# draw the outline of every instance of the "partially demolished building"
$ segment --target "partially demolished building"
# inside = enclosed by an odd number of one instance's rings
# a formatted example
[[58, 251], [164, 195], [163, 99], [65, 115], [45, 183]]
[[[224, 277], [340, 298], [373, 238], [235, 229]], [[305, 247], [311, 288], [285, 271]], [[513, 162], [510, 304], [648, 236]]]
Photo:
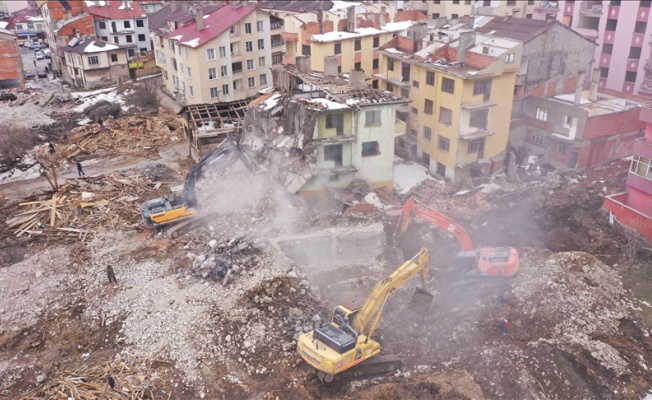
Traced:
[[298, 57], [298, 69], [291, 67], [280, 67], [272, 70], [274, 89], [250, 103], [245, 117], [242, 143], [252, 149], [263, 159], [274, 177], [281, 180], [290, 193], [298, 193], [305, 197], [334, 193], [336, 197], [344, 191], [358, 185], [370, 188], [391, 188], [393, 184], [394, 143], [396, 137], [405, 133], [406, 123], [396, 118], [397, 107], [408, 103], [408, 99], [367, 87], [363, 70], [352, 70], [348, 76], [329, 70], [324, 73], [310, 71], [310, 57]]

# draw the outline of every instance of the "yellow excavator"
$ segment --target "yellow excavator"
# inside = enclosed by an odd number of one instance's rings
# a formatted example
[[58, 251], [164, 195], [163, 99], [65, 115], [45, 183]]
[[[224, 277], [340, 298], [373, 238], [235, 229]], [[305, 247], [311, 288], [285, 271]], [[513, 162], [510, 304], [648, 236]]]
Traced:
[[341, 305], [335, 308], [330, 322], [299, 336], [297, 346], [298, 353], [307, 363], [316, 369], [319, 378], [322, 382], [331, 383], [335, 377], [352, 378], [391, 372], [401, 368], [401, 361], [394, 359], [369, 359], [381, 352], [381, 345], [372, 336], [382, 315], [383, 308], [390, 294], [399, 288], [416, 275], [420, 275], [423, 289], [418, 288], [411, 302], [413, 310], [426, 311], [434, 296], [426, 290], [426, 283], [429, 278], [430, 263], [428, 250], [424, 247], [421, 251], [376, 285], [361, 307], [354, 309]]

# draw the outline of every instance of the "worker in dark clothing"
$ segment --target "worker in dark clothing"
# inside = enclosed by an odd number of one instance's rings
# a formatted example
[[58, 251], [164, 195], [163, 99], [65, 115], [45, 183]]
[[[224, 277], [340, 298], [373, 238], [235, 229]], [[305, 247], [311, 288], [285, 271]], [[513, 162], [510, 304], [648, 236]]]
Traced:
[[80, 162], [76, 162], [76, 164], [78, 171], [79, 176], [85, 175], [84, 170], [83, 172], [82, 166]]
[[68, 140], [68, 136], [66, 132], [64, 132], [63, 135], [63, 140], [67, 142]]
[[107, 382], [111, 389], [115, 389], [115, 382], [114, 378], [110, 375], [108, 375], [107, 378]]
[[509, 320], [505, 318], [506, 319], [501, 319], [499, 323], [499, 331], [501, 335], [505, 335], [507, 333], [507, 329], [509, 326]]
[[36, 60], [33, 60], [34, 66], [37, 67], [37, 63]]
[[101, 117], [98, 119], [98, 123], [101, 128], [105, 127], [104, 126], [103, 120]]
[[505, 303], [505, 299], [504, 295], [498, 295], [497, 298], [497, 303], [496, 308], [499, 309], [503, 307]]
[[109, 283], [117, 283], [117, 279], [116, 279], [114, 271], [112, 266], [108, 264], [107, 269], [107, 273], [109, 281]]
[[49, 150], [51, 154], [54, 154], [55, 153], [55, 149], [52, 143], [49, 143]]

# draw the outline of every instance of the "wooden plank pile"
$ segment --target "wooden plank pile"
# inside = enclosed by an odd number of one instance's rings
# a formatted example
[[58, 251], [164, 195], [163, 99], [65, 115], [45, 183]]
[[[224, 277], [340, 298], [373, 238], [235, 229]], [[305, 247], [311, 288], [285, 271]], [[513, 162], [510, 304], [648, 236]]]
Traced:
[[120, 173], [114, 173], [109, 175], [67, 180], [56, 193], [50, 192], [33, 196], [18, 204], [5, 222], [7, 228], [4, 232], [15, 237], [30, 236], [42, 236], [49, 239], [67, 241], [84, 241], [93, 233], [119, 227], [131, 227], [139, 225], [141, 221], [139, 203], [155, 195], [147, 193], [158, 190], [160, 184], [154, 185], [146, 177], [139, 175], [127, 175]]
[[[161, 390], [144, 374], [138, 372], [135, 366], [123, 363], [113, 365], [83, 366], [75, 370], [66, 370], [63, 376], [19, 398], [21, 400], [57, 400], [64, 399], [87, 400], [105, 399], [109, 400], [120, 399], [142, 400], [146, 399], [169, 398], [170, 390]], [[113, 380], [115, 387], [111, 388], [108, 382], [109, 375]]]

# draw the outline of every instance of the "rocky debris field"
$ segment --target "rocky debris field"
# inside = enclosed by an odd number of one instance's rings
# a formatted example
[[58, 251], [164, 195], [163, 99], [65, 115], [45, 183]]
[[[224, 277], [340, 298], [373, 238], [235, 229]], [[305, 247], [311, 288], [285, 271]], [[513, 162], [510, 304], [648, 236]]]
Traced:
[[[103, 156], [122, 156], [123, 171], [70, 180], [65, 215], [78, 223], [97, 219], [110, 212], [115, 222], [99, 224], [83, 238], [51, 239], [25, 231], [24, 235], [3, 234], [0, 255], [0, 392], [9, 398], [55, 398], [57, 391], [84, 390], [77, 398], [118, 397], [177, 399], [302, 399], [345, 398], [355, 399], [492, 398], [639, 398], [650, 389], [650, 332], [640, 315], [651, 306], [622, 284], [621, 276], [641, 244], [617, 225], [611, 225], [601, 207], [604, 195], [622, 190], [625, 169], [623, 161], [585, 173], [524, 174], [518, 180], [499, 178], [472, 186], [429, 180], [403, 194], [371, 191], [343, 212], [311, 207], [262, 174], [252, 175], [239, 161], [224, 169], [207, 173], [197, 187], [201, 212], [217, 214], [201, 228], [173, 240], [141, 227], [137, 206], [144, 196], [156, 197], [182, 181], [188, 161], [165, 155], [166, 148], [179, 139], [176, 122], [133, 117], [109, 120], [106, 128], [81, 127], [66, 148], [76, 151], [81, 140]], [[295, 352], [297, 336], [328, 320], [334, 306], [349, 301], [362, 302], [376, 283], [398, 267], [391, 241], [398, 208], [411, 195], [460, 221], [478, 245], [517, 247], [521, 254], [521, 270], [505, 292], [450, 298], [440, 289], [427, 316], [405, 312], [417, 280], [406, 285], [389, 298], [377, 335], [385, 353], [401, 357], [404, 367], [394, 375], [324, 386]], [[443, 289], [440, 274], [460, 246], [445, 233], [417, 221], [403, 239], [403, 254], [413, 254], [424, 245], [430, 248], [434, 269], [429, 288]], [[95, 192], [110, 203], [89, 212], [76, 207], [78, 192]], [[5, 221], [26, 210], [16, 202], [0, 208]], [[117, 129], [129, 131], [118, 151], [107, 145]], [[132, 194], [125, 176], [139, 176], [138, 196]], [[129, 161], [145, 147], [151, 162]], [[162, 132], [158, 139], [145, 140], [139, 135], [152, 129]], [[497, 322], [506, 318], [511, 322], [505, 335], [500, 334]], [[108, 284], [107, 267], [114, 268], [118, 284]], [[116, 389], [110, 389], [105, 380], [110, 373], [116, 380]], [[51, 191], [29, 199], [37, 201], [51, 199]], [[43, 210], [43, 225], [52, 211]]]

